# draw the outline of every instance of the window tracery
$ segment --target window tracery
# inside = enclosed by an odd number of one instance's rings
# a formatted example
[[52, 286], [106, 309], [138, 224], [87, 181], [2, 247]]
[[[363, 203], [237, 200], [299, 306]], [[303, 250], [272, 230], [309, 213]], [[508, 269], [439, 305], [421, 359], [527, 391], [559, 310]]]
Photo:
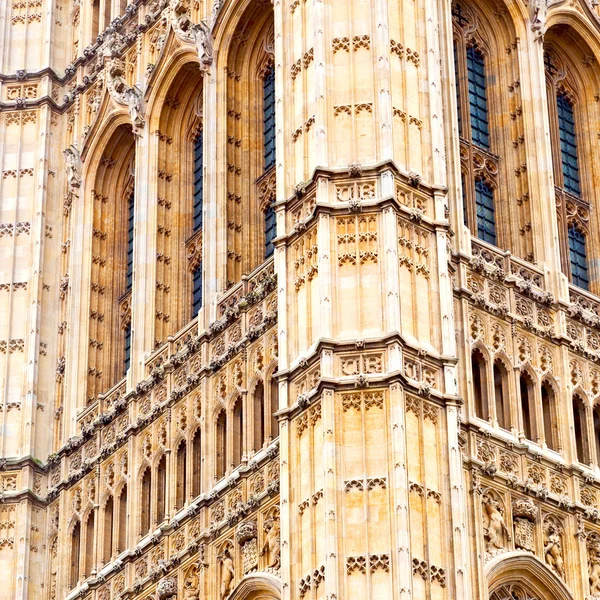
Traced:
[[[490, 7], [484, 3], [454, 2], [452, 8], [454, 32], [454, 63], [456, 80], [458, 131], [460, 138], [461, 180], [464, 222], [473, 235], [491, 244], [506, 248], [528, 260], [533, 260], [532, 221], [530, 210], [527, 178], [523, 176], [526, 158], [523, 140], [523, 126], [519, 81], [518, 45], [514, 26], [506, 10], [500, 13], [495, 8], [493, 19], [489, 13]], [[510, 121], [502, 115], [510, 115]]]

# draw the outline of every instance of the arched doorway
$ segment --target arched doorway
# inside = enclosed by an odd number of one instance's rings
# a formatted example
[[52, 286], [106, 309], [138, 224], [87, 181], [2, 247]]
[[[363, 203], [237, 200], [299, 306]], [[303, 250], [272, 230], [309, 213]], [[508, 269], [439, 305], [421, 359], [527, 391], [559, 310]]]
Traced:
[[520, 552], [500, 555], [486, 565], [486, 573], [488, 582], [489, 600], [574, 600], [572, 596], [564, 582], [553, 573], [537, 558], [527, 553]]
[[238, 585], [228, 598], [228, 600], [281, 600], [281, 581], [276, 577], [268, 573], [252, 573], [242, 579]]

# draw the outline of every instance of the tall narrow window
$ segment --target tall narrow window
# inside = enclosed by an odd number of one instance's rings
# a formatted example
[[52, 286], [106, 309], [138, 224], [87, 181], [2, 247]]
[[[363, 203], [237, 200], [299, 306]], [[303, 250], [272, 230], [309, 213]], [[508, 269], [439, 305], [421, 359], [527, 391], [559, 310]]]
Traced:
[[476, 215], [477, 213], [477, 234], [478, 238], [495, 245], [496, 243], [495, 214], [493, 191], [483, 180], [479, 179], [475, 183]]
[[105, 504], [104, 513], [104, 529], [103, 552], [103, 562], [108, 563], [111, 559], [112, 555], [113, 537], [113, 526], [114, 504], [113, 498], [111, 495]]
[[227, 417], [224, 410], [220, 412], [217, 420], [216, 433], [216, 476], [218, 480], [225, 475], [227, 468]]
[[575, 124], [575, 118], [573, 109], [573, 105], [565, 93], [559, 93], [557, 96], [557, 109], [560, 140], [562, 172], [563, 174], [563, 185], [565, 190], [577, 196], [580, 196], [580, 184]]
[[71, 537], [70, 568], [70, 588], [73, 588], [77, 586], [79, 579], [80, 552], [81, 538], [81, 526], [79, 521], [74, 525]]
[[166, 517], [166, 456], [163, 456], [159, 462], [157, 470], [157, 500], [156, 515], [157, 523], [161, 523]]
[[126, 549], [127, 543], [127, 486], [125, 485], [122, 489], [119, 497], [118, 528], [117, 548], [117, 552], [120, 553]]
[[194, 435], [192, 442], [192, 497], [197, 497], [201, 492], [201, 474], [202, 464], [201, 433], [199, 428]]
[[264, 387], [261, 381], [256, 387], [253, 398], [254, 434], [253, 447], [255, 451], [260, 450], [264, 444], [265, 435], [264, 430]]
[[202, 280], [202, 262], [194, 271], [193, 274], [193, 287], [192, 310], [192, 317], [197, 316], [199, 311], [202, 306], [203, 301], [202, 288], [203, 283]]
[[541, 389], [542, 410], [545, 442], [548, 448], [556, 451], [558, 446], [556, 432], [555, 434], [556, 423], [555, 400], [553, 391], [547, 383], [543, 383]]
[[84, 577], [89, 577], [92, 573], [94, 562], [94, 554], [95, 542], [94, 538], [95, 526], [95, 512], [92, 510], [88, 517], [86, 524], [85, 533]]
[[533, 441], [534, 431], [533, 422], [532, 418], [535, 413], [535, 409], [532, 403], [532, 383], [529, 377], [525, 374], [521, 374], [519, 381], [520, 400], [523, 432], [527, 439]]
[[151, 493], [152, 479], [150, 467], [147, 467], [142, 478], [141, 493], [141, 525], [140, 527], [142, 536], [149, 533], [151, 524]]
[[274, 414], [279, 410], [278, 387], [278, 383], [276, 379], [272, 376], [270, 384], [270, 394], [271, 416], [271, 422], [270, 426], [271, 430], [270, 434], [271, 436], [271, 440], [274, 440], [279, 434], [279, 423], [277, 418]]
[[472, 142], [477, 145], [485, 149], [489, 149], [490, 145], [486, 86], [485, 67], [483, 54], [476, 47], [472, 46], [466, 50], [466, 56], [468, 79], [471, 132]]
[[132, 193], [129, 198], [128, 203], [128, 219], [127, 242], [127, 251], [126, 274], [126, 287], [127, 291], [131, 290], [133, 275], [133, 261], [134, 239], [134, 194]]
[[99, 34], [100, 20], [100, 0], [93, 0], [92, 9], [92, 38], [91, 43], [94, 44]]
[[580, 463], [588, 463], [587, 446], [587, 437], [586, 412], [584, 403], [580, 397], [574, 395], [573, 400], [574, 434], [575, 434], [575, 443], [577, 459]]
[[275, 163], [275, 73], [273, 67], [267, 71], [263, 81], [263, 125], [264, 147], [264, 171], [270, 169]]
[[243, 403], [241, 396], [236, 402], [233, 411], [233, 466], [236, 467], [241, 464], [242, 457], [244, 450], [244, 426]]
[[180, 509], [185, 505], [186, 497], [186, 459], [187, 461], [186, 444], [184, 440], [180, 445], [177, 451], [177, 470], [176, 493], [176, 509]]
[[487, 402], [487, 393], [486, 364], [483, 355], [476, 349], [472, 355], [472, 359], [471, 363], [472, 367], [473, 396], [475, 413], [477, 417], [487, 420], [489, 416]]
[[[491, 153], [491, 142], [486, 74], [486, 59], [480, 46], [466, 41], [471, 39], [469, 19], [465, 17], [460, 6], [456, 4], [452, 7], [456, 34], [454, 42], [454, 58], [457, 86], [458, 125], [460, 134], [461, 156], [461, 179], [464, 221], [475, 236], [491, 244], [497, 245], [495, 194], [497, 183], [496, 179], [499, 163], [498, 157]], [[480, 167], [483, 162], [488, 166], [483, 176]]]
[[196, 232], [202, 229], [203, 219], [203, 134], [201, 130], [194, 143], [194, 183], [193, 206], [193, 231]]
[[125, 338], [124, 345], [124, 371], [126, 374], [130, 366], [131, 358], [131, 345], [132, 333], [131, 322], [125, 327], [124, 338]]
[[600, 405], [596, 405], [594, 408], [593, 415], [594, 432], [596, 455], [596, 464], [600, 466]]
[[589, 286], [589, 281], [587, 261], [586, 242], [586, 238], [574, 224], [568, 228], [568, 238], [570, 258], [571, 274], [572, 283], [587, 290]]
[[498, 426], [504, 429], [508, 429], [510, 425], [510, 419], [508, 402], [507, 383], [507, 376], [506, 371], [502, 365], [497, 361], [496, 361], [493, 368], [496, 417]]
[[272, 205], [269, 205], [265, 211], [264, 221], [265, 237], [265, 258], [270, 257], [274, 251], [273, 241], [276, 236], [276, 216], [275, 211]]

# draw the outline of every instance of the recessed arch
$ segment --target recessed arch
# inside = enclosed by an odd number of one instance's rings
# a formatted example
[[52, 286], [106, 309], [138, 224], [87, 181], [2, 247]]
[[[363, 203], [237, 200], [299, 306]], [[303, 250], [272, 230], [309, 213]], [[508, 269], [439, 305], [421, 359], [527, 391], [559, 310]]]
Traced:
[[244, 577], [229, 596], [227, 600], [281, 600], [281, 581], [276, 577], [268, 573], [253, 573]]
[[518, 585], [541, 600], [575, 600], [564, 583], [545, 566], [540, 560], [528, 553], [519, 551], [497, 556], [486, 564], [485, 575], [487, 579], [489, 594], [489, 598], [495, 598], [494, 594], [506, 586]]

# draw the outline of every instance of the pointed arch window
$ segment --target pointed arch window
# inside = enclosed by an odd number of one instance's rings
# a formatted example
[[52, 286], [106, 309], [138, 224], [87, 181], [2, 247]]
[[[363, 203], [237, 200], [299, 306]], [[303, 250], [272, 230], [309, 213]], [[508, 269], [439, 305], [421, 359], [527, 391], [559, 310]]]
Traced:
[[187, 461], [186, 442], [182, 441], [177, 451], [177, 465], [176, 463], [177, 470], [176, 493], [176, 504], [175, 508], [178, 509], [182, 508], [185, 504], [186, 499], [187, 473]]
[[487, 420], [489, 415], [487, 397], [487, 388], [486, 365], [485, 359], [479, 350], [475, 350], [472, 354], [471, 360], [473, 395], [475, 415], [479, 418]]
[[[491, 153], [491, 141], [486, 70], [486, 59], [483, 51], [473, 40], [462, 34], [461, 30], [467, 23], [460, 6], [455, 3], [453, 10], [455, 29], [454, 52], [454, 64], [456, 72], [458, 121], [461, 149], [461, 176], [464, 222], [477, 237], [491, 244], [497, 245], [496, 224], [496, 209], [495, 205], [496, 185], [492, 180], [498, 174], [498, 157]], [[485, 174], [482, 173], [482, 165], [486, 165]]]
[[118, 512], [118, 525], [117, 548], [117, 552], [120, 553], [125, 550], [127, 543], [127, 484], [122, 489], [119, 497]]
[[593, 197], [594, 190], [586, 189], [585, 182], [581, 178], [580, 161], [585, 151], [585, 146], [580, 145], [577, 132], [585, 134], [584, 127], [577, 125], [580, 119], [585, 120], [586, 111], [581, 112], [582, 99], [577, 99], [576, 94], [581, 93], [581, 97], [585, 98], [585, 92], [572, 76], [572, 72], [561, 55], [554, 46], [554, 42], [550, 41], [546, 48], [544, 59], [547, 86], [549, 122], [551, 134], [555, 187], [556, 204], [559, 227], [562, 269], [573, 284], [587, 290], [590, 286], [587, 240], [589, 233], [590, 197]]
[[273, 66], [266, 71], [263, 80], [263, 129], [264, 151], [264, 170], [266, 171], [275, 165], [275, 152], [276, 148], [275, 141], [276, 137], [275, 124], [275, 74]]
[[108, 563], [111, 559], [112, 555], [113, 537], [114, 500], [112, 496], [110, 496], [105, 504], [104, 515], [104, 529], [103, 552], [103, 562]]
[[161, 523], [166, 517], [166, 506], [167, 508], [166, 497], [167, 490], [166, 483], [167, 478], [166, 475], [166, 456], [163, 455], [159, 462], [157, 470], [157, 486], [156, 493], [157, 497], [156, 516], [157, 523]]
[[216, 430], [216, 475], [217, 479], [221, 479], [226, 474], [227, 464], [227, 416], [225, 410], [221, 410], [217, 419]]
[[272, 204], [270, 204], [265, 211], [264, 221], [265, 237], [265, 258], [269, 257], [273, 254], [274, 250], [273, 240], [276, 238], [276, 214]]
[[559, 92], [556, 99], [557, 109], [558, 125], [560, 138], [561, 160], [564, 189], [569, 192], [577, 196], [580, 196], [580, 184], [577, 145], [575, 126], [575, 118], [573, 105], [565, 92]]
[[84, 577], [88, 577], [91, 575], [94, 568], [94, 554], [95, 542], [94, 538], [95, 530], [95, 513], [93, 509], [89, 515], [86, 523], [85, 532], [85, 546], [84, 569]]
[[192, 442], [192, 497], [197, 497], [201, 492], [202, 453], [201, 444], [201, 433], [199, 428], [194, 435]]
[[507, 384], [508, 379], [506, 370], [500, 361], [496, 360], [493, 369], [496, 418], [499, 427], [506, 429], [510, 429], [510, 419]]
[[202, 272], [202, 262], [194, 271], [193, 274], [193, 285], [192, 308], [192, 318], [196, 317], [202, 307], [203, 301], [202, 287], [203, 283]]
[[589, 458], [587, 438], [587, 414], [584, 401], [578, 396], [574, 394], [573, 399], [573, 411], [574, 425], [575, 445], [576, 455], [579, 462], [587, 464], [589, 462]]
[[240, 396], [236, 402], [233, 409], [233, 454], [232, 452], [233, 467], [238, 467], [241, 463], [244, 450], [244, 443], [245, 439], [244, 432], [244, 415], [243, 400]]
[[142, 535], [149, 533], [151, 524], [151, 500], [152, 476], [150, 467], [147, 467], [142, 477], [141, 494], [141, 513], [140, 530]]
[[585, 235], [573, 224], [568, 229], [568, 240], [572, 283], [587, 290], [589, 287], [589, 280], [587, 260], [586, 241]]
[[521, 373], [519, 380], [520, 401], [522, 422], [522, 430], [525, 438], [531, 441], [536, 441], [537, 433], [535, 426], [535, 407], [533, 393], [533, 383], [531, 379], [526, 373]]
[[254, 392], [253, 399], [254, 433], [253, 447], [256, 452], [263, 447], [265, 438], [264, 404], [264, 386], [262, 382], [258, 382]]
[[194, 182], [193, 205], [193, 229], [194, 233], [202, 229], [203, 221], [203, 132], [201, 129], [194, 142]]
[[543, 420], [545, 444], [552, 450], [558, 450], [556, 406], [554, 392], [551, 387], [547, 382], [543, 382], [541, 389], [542, 412]]
[[80, 557], [81, 535], [81, 525], [79, 521], [74, 525], [71, 536], [70, 566], [70, 576], [69, 578], [70, 588], [73, 588], [77, 586], [79, 579]]
[[124, 370], [126, 374], [129, 369], [131, 360], [131, 350], [132, 330], [130, 322], [125, 328], [124, 337]]
[[134, 195], [133, 193], [129, 196], [128, 203], [128, 219], [127, 242], [127, 251], [126, 274], [126, 290], [130, 291], [132, 287], [133, 275], [133, 263], [134, 241], [134, 210], [135, 206], [134, 201]]

